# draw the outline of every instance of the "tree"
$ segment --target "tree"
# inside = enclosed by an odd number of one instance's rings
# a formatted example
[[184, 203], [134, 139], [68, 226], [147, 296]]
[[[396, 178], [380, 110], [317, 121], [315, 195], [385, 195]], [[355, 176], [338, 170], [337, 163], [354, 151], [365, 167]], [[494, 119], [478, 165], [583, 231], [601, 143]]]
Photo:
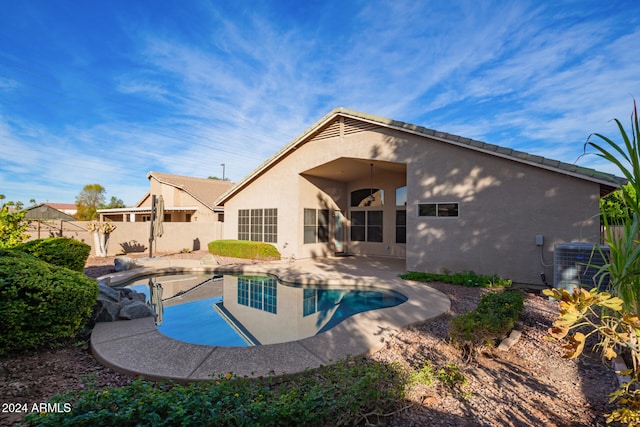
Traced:
[[8, 202], [0, 208], [0, 248], [9, 248], [25, 241], [29, 236], [26, 232], [28, 227], [28, 223], [24, 221], [25, 212], [18, 209], [12, 211], [8, 210], [10, 206], [21, 205], [21, 203], [16, 204], [12, 202]]
[[87, 184], [76, 198], [77, 212], [75, 216], [78, 220], [85, 221], [89, 221], [98, 218], [97, 209], [105, 205], [105, 188], [98, 184]]
[[118, 208], [122, 208], [126, 207], [124, 203], [121, 199], [117, 198], [113, 195], [110, 200], [109, 204], [100, 207], [100, 208], [111, 209]]

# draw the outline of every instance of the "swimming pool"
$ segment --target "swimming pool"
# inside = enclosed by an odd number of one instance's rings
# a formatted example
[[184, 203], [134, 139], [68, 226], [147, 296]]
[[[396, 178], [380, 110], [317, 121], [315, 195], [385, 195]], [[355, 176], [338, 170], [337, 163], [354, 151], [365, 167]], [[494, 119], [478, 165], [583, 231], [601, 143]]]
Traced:
[[361, 312], [400, 305], [408, 299], [403, 294], [389, 290], [373, 289], [361, 290], [344, 286], [314, 287], [293, 285], [280, 282], [275, 276], [235, 275], [230, 274], [218, 275], [173, 274], [148, 277], [123, 285], [145, 294], [157, 315], [156, 323], [159, 331], [168, 337], [188, 343], [221, 346], [245, 346], [280, 343], [302, 339], [325, 332], [349, 317]]

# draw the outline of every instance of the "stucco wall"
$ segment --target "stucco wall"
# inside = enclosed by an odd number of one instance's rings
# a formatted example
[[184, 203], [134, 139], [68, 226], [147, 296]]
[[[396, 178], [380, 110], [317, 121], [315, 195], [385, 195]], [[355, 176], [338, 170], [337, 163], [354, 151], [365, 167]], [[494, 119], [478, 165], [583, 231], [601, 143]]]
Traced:
[[[598, 199], [599, 184], [425, 137], [383, 128], [376, 131], [369, 130], [307, 142], [293, 151], [225, 204], [225, 238], [237, 238], [237, 210], [244, 208], [278, 208], [278, 248], [284, 256], [292, 255], [298, 258], [325, 254], [320, 245], [303, 245], [303, 208], [326, 208], [343, 210], [348, 217], [350, 211], [348, 197], [352, 190], [371, 186], [368, 172], [346, 182], [339, 175], [308, 178], [304, 173], [338, 158], [361, 159], [405, 165], [407, 170], [402, 174], [377, 170], [374, 187], [385, 189], [384, 224], [384, 239], [383, 243], [363, 242], [348, 242], [350, 253], [406, 257], [407, 270], [428, 271], [453, 271], [472, 270], [484, 274], [498, 274], [518, 282], [540, 284], [540, 273], [544, 272], [549, 283], [553, 283], [553, 267], [542, 265], [540, 249], [535, 243], [536, 234], [544, 236], [543, 258], [546, 265], [553, 262], [553, 245], [560, 242], [585, 241], [595, 243], [599, 241]], [[407, 245], [395, 244], [395, 189], [405, 183], [407, 187]], [[417, 209], [418, 203], [454, 202], [459, 204], [459, 218], [418, 218]]]
[[[154, 240], [153, 252], [178, 252], [186, 248], [192, 250], [202, 249], [206, 251], [208, 242], [220, 239], [222, 235], [223, 223], [163, 223], [164, 232], [163, 236]], [[110, 235], [108, 246], [108, 255], [115, 255], [124, 251], [131, 252], [141, 251], [149, 253], [150, 222], [144, 223], [115, 223], [117, 228]], [[95, 255], [93, 236], [86, 229], [87, 221], [61, 222], [56, 222], [41, 225], [40, 238], [59, 236], [62, 229], [62, 236], [76, 239], [92, 246], [91, 255]], [[38, 238], [37, 223], [32, 223], [29, 231], [32, 240]]]

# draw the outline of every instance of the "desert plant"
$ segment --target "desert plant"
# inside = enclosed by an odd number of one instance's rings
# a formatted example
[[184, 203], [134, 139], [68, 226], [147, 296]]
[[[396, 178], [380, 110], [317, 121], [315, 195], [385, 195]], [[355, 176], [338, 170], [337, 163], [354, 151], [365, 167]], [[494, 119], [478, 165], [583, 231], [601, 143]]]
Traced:
[[449, 335], [452, 341], [460, 346], [467, 352], [467, 356], [471, 357], [479, 347], [484, 345], [491, 346], [497, 340], [507, 335], [524, 310], [524, 297], [521, 292], [513, 290], [490, 293], [482, 296], [476, 309], [470, 312], [454, 317], [451, 321], [449, 329]]
[[[607, 230], [605, 240], [610, 249], [609, 261], [600, 270], [601, 277], [609, 276], [609, 293], [593, 289], [589, 292], [576, 287], [572, 292], [557, 289], [546, 290], [545, 294], [560, 301], [560, 313], [549, 332], [551, 336], [564, 342], [565, 356], [571, 358], [578, 357], [583, 351], [587, 338], [592, 335], [598, 337], [597, 345], [605, 359], [611, 359], [624, 351], [631, 358], [633, 366], [630, 384], [624, 384], [611, 396], [618, 406], [608, 417], [607, 422], [618, 421], [637, 426], [640, 419], [640, 394], [633, 391], [638, 385], [638, 368], [640, 360], [640, 273], [640, 248], [638, 241], [640, 226], [640, 203], [638, 197], [640, 193], [640, 128], [635, 100], [631, 120], [631, 132], [627, 133], [621, 121], [614, 119], [624, 144], [619, 145], [611, 139], [598, 133], [591, 135], [584, 147], [594, 148], [598, 156], [617, 166], [629, 183], [622, 186], [619, 194], [623, 205], [613, 213], [602, 209], [602, 220]], [[617, 237], [608, 225], [612, 223], [622, 224], [624, 232]], [[600, 139], [599, 143], [591, 141], [592, 136]]]
[[20, 251], [10, 250], [0, 250], [0, 326], [0, 355], [43, 347], [55, 346], [76, 337], [85, 325], [90, 316], [97, 297], [97, 283], [80, 273], [66, 268], [53, 265]]
[[272, 245], [268, 243], [248, 241], [238, 240], [218, 240], [208, 243], [208, 251], [215, 255], [239, 258], [263, 260], [279, 260], [281, 256], [277, 249]]
[[70, 238], [59, 237], [57, 238], [47, 238], [34, 240], [17, 245], [13, 249], [25, 252], [37, 258], [54, 265], [68, 268], [72, 270], [82, 272], [91, 249], [89, 245]]

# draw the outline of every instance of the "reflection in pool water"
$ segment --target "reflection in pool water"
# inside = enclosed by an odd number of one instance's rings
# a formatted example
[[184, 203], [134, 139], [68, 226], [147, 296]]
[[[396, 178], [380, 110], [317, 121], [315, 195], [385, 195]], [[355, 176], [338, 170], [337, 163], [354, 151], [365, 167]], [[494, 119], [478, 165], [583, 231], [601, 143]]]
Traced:
[[196, 344], [228, 346], [240, 346], [278, 343], [297, 340], [325, 332], [352, 315], [366, 311], [395, 306], [404, 302], [407, 298], [399, 293], [387, 290], [360, 290], [347, 287], [306, 287], [283, 284], [272, 276], [227, 275], [221, 276], [163, 275], [137, 281], [126, 286], [145, 294], [158, 316], [156, 323], [160, 332], [174, 339]]

